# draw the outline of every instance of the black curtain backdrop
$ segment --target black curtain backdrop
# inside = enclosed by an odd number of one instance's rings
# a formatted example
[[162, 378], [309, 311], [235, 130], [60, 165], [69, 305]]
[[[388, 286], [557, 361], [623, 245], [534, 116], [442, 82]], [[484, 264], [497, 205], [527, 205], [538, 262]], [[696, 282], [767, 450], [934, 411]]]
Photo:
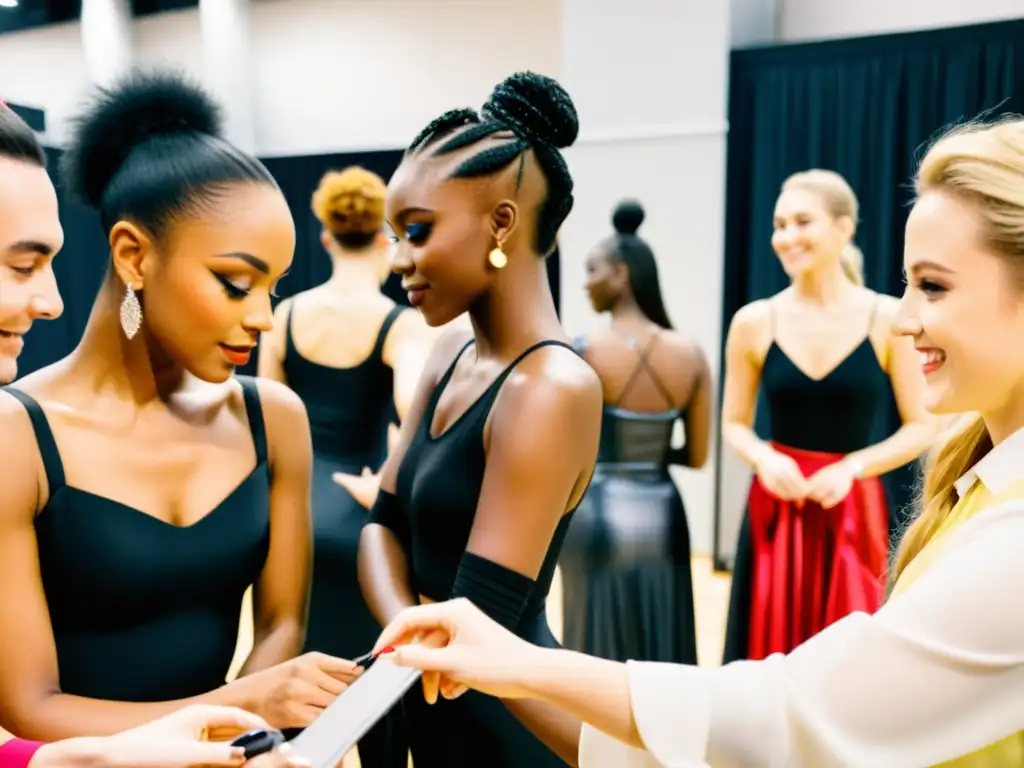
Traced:
[[[902, 264], [903, 232], [912, 196], [912, 178], [923, 149], [943, 128], [989, 113], [1024, 112], [1024, 20], [933, 31], [734, 51], [731, 57], [727, 183], [723, 331], [736, 311], [746, 303], [776, 293], [789, 283], [770, 246], [774, 204], [782, 181], [793, 172], [815, 167], [835, 170], [847, 179], [859, 197], [861, 218], [856, 240], [864, 252], [866, 282], [872, 289], [898, 296], [903, 293]], [[914, 464], [889, 474], [884, 480], [899, 523], [917, 477]], [[900, 424], [894, 402], [878, 427], [879, 439], [889, 434]], [[767, 408], [758, 407], [757, 434], [768, 435]], [[716, 497], [715, 547], [718, 558], [719, 503]]]
[[[62, 191], [59, 176], [59, 150], [48, 150], [48, 166], [58, 190], [61, 222], [65, 233], [65, 245], [55, 262], [55, 273], [65, 304], [64, 316], [55, 321], [36, 323], [26, 339], [26, 345], [19, 362], [19, 375], [25, 375], [65, 356], [77, 345], [85, 326], [98, 289], [108, 270], [109, 252], [97, 215], [92, 211], [74, 202]], [[296, 224], [296, 251], [292, 268], [276, 289], [280, 298], [286, 298], [326, 280], [330, 274], [330, 261], [319, 242], [321, 227], [310, 209], [311, 197], [322, 175], [329, 170], [361, 165], [388, 180], [401, 160], [402, 150], [383, 150], [370, 152], [333, 154], [299, 157], [269, 158], [263, 161], [277, 181], [286, 198]], [[560, 307], [559, 255], [557, 251], [546, 261], [556, 307]], [[392, 274], [383, 290], [396, 301], [407, 304], [398, 276]], [[255, 355], [241, 373], [255, 374], [257, 359]]]

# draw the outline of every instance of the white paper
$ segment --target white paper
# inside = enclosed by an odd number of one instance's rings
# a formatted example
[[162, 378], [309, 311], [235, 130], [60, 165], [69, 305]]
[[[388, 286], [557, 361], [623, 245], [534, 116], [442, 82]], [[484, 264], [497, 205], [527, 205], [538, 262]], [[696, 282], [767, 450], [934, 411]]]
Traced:
[[420, 670], [397, 666], [386, 659], [378, 659], [304, 730], [289, 743], [294, 754], [311, 762], [313, 768], [335, 768], [340, 765], [346, 753], [351, 750], [368, 730], [399, 702], [402, 697], [420, 677]]

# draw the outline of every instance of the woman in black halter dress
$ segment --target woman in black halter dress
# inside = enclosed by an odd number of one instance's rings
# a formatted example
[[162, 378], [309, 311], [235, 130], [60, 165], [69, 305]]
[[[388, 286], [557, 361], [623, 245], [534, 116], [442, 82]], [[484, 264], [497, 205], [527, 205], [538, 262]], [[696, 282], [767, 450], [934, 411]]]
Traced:
[[[733, 318], [726, 349], [726, 378], [723, 405], [723, 438], [756, 469], [736, 552], [724, 656], [725, 662], [788, 652], [839, 618], [854, 611], [874, 612], [880, 606], [888, 558], [889, 512], [880, 476], [919, 457], [935, 434], [934, 422], [923, 409], [920, 396], [923, 384], [915, 350], [907, 340], [890, 334], [898, 300], [864, 289], [859, 254], [851, 243], [857, 217], [855, 196], [844, 180], [833, 172], [817, 170], [794, 175], [784, 185], [776, 206], [773, 245], [794, 285], [774, 297], [747, 305]], [[880, 417], [894, 392], [905, 424], [882, 442], [872, 442]], [[763, 442], [751, 429], [757, 386], [763, 386], [770, 414], [771, 440]]]
[[[682, 498], [667, 468], [672, 464], [701, 468], [707, 457], [712, 399], [710, 373], [700, 348], [674, 331], [663, 303], [653, 251], [636, 233], [645, 214], [635, 201], [618, 205], [613, 217], [616, 234], [599, 245], [587, 260], [587, 289], [595, 311], [611, 313], [610, 327], [577, 341], [577, 347], [601, 378], [605, 396], [600, 450], [594, 478], [567, 536], [560, 561], [564, 607], [563, 644], [568, 648], [608, 659], [697, 663], [697, 654], [688, 524]], [[682, 419], [686, 437], [683, 449], [672, 448], [673, 429]]]
[[[595, 373], [572, 349], [559, 323], [543, 261], [572, 202], [572, 180], [558, 148], [571, 144], [577, 134], [576, 112], [566, 91], [549, 78], [522, 72], [499, 84], [482, 111], [456, 110], [431, 123], [413, 142], [389, 186], [386, 213], [399, 242], [393, 267], [430, 326], [440, 326], [468, 310], [474, 330], [473, 339], [445, 333], [428, 363], [399, 440], [382, 473], [380, 491], [360, 543], [360, 580], [371, 609], [383, 625], [407, 605], [462, 596], [532, 643], [555, 645], [545, 617], [545, 602], [565, 532], [590, 479], [599, 440], [602, 389]], [[559, 766], [574, 758], [580, 725], [544, 706], [499, 700], [473, 693], [429, 705], [437, 696], [437, 679], [430, 675], [403, 702], [416, 768]], [[553, 718], [566, 726], [548, 748], [522, 724]]]
[[[313, 655], [294, 660], [303, 638], [308, 584], [308, 426], [300, 401], [283, 386], [233, 378], [260, 330], [270, 328], [270, 290], [291, 262], [295, 231], [285, 202], [267, 169], [220, 138], [216, 107], [201, 92], [171, 75], [133, 75], [99, 97], [77, 124], [61, 176], [95, 208], [110, 240], [112, 263], [78, 348], [70, 356], [19, 381], [0, 396], [0, 458], [5, 480], [0, 507], [0, 568], [6, 596], [0, 605], [0, 725], [24, 737], [46, 740], [115, 733], [197, 701], [241, 705], [280, 727], [305, 725], [343, 689], [355, 671], [352, 663]], [[235, 648], [242, 595], [255, 584], [258, 639], [239, 680], [224, 684]]]
[[[356, 572], [357, 548], [368, 511], [334, 479], [336, 473], [358, 476], [366, 467], [377, 473], [387, 454], [387, 435], [393, 411], [403, 417], [432, 342], [419, 314], [386, 298], [379, 288], [388, 274], [391, 246], [383, 232], [385, 184], [377, 175], [358, 167], [326, 173], [313, 197], [312, 209], [324, 228], [320, 240], [332, 260], [333, 274], [326, 283], [281, 302], [276, 313], [275, 330], [266, 336], [258, 373], [285, 383], [303, 400], [309, 415], [314, 453], [312, 496], [314, 531], [314, 566], [305, 649], [353, 659], [369, 651], [381, 629], [363, 599]], [[369, 731], [358, 747], [361, 768], [407, 768], [408, 752], [397, 711]]]

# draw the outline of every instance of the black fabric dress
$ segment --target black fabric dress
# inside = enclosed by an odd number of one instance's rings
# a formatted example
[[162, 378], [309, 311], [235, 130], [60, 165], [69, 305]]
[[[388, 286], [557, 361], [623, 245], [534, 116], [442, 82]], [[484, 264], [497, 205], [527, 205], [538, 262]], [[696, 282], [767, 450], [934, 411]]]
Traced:
[[[358, 581], [356, 563], [359, 539], [369, 512], [331, 477], [336, 471], [358, 475], [367, 466], [376, 472], [387, 456], [387, 425], [393, 412], [393, 374], [382, 358], [384, 344], [392, 325], [404, 308], [396, 305], [381, 324], [373, 350], [364, 361], [347, 369], [321, 365], [304, 358], [296, 349], [292, 334], [292, 317], [289, 313], [283, 367], [288, 385], [303, 400], [309, 417], [314, 453], [312, 489], [312, 513], [314, 525], [314, 565], [305, 651], [317, 651], [349, 660], [370, 651], [382, 629], [366, 605]], [[407, 768], [408, 750], [398, 708], [376, 724], [360, 741], [358, 748], [362, 768]]]
[[[438, 437], [430, 434], [436, 406], [466, 345], [436, 387], [397, 474], [396, 494], [408, 516], [412, 540], [407, 544], [413, 591], [437, 602], [450, 597], [460, 563], [467, 545], [481, 490], [486, 463], [483, 438], [486, 420], [504, 381], [522, 359], [539, 347], [551, 345], [569, 346], [549, 339], [531, 347], [508, 366], [470, 408]], [[564, 768], [565, 764], [514, 717], [500, 700], [472, 691], [453, 701], [441, 699], [434, 705], [426, 705], [419, 684], [406, 695], [403, 704], [415, 768]], [[515, 633], [536, 645], [558, 647], [545, 617], [546, 601], [562, 544], [573, 513], [569, 512], [560, 520]]]
[[254, 379], [240, 376], [257, 460], [251, 473], [212, 512], [188, 527], [175, 526], [126, 505], [67, 485], [61, 455], [41, 405], [13, 386], [5, 390], [24, 404], [31, 418], [50, 489], [49, 501], [37, 515], [35, 525], [42, 580], [56, 647], [61, 691], [70, 695], [125, 702], [157, 702], [197, 696], [223, 686], [236, 649], [240, 611], [245, 590], [258, 579], [266, 561], [270, 535], [267, 448], [262, 411]]
[[[683, 411], [674, 407], [658, 413], [639, 413], [606, 403], [603, 414], [599, 457], [592, 482], [567, 535], [559, 563], [562, 577], [564, 614], [564, 646], [587, 654], [618, 661], [635, 660], [696, 664], [697, 658], [689, 531], [683, 501], [667, 469], [675, 420], [685, 417]], [[669, 404], [674, 400], [653, 371], [645, 368]], [[642, 356], [633, 377], [621, 394], [625, 395], [636, 375], [644, 369], [646, 358]], [[583, 353], [584, 341], [577, 340], [577, 348]]]

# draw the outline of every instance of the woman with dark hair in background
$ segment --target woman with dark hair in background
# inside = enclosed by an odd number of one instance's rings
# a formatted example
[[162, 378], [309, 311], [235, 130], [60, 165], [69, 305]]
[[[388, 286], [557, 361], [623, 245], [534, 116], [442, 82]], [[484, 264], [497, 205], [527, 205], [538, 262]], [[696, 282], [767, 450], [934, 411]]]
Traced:
[[[612, 215], [616, 234], [599, 244], [586, 260], [587, 288], [594, 310], [611, 314], [610, 326], [577, 341], [577, 347], [601, 378], [604, 394], [601, 444], [594, 478], [567, 536], [560, 561], [563, 589], [565, 647], [618, 661], [635, 660], [697, 663], [697, 653], [688, 525], [682, 499], [667, 469], [672, 463], [699, 469], [707, 461], [712, 395], [709, 369], [702, 351], [693, 341], [674, 331], [664, 306], [654, 254], [648, 244], [636, 234], [645, 214], [638, 202], [622, 202]], [[685, 428], [685, 444], [680, 450], [671, 447], [674, 425], [681, 419]]]
[[[775, 208], [772, 246], [793, 284], [779, 294], [741, 307], [732, 320], [726, 343], [722, 437], [756, 472], [736, 550], [724, 660], [761, 659], [777, 652], [787, 652], [853, 610], [874, 611], [880, 606], [889, 548], [889, 510], [880, 476], [919, 457], [936, 435], [935, 422], [924, 410], [920, 396], [924, 384], [913, 344], [891, 334], [898, 301], [864, 287], [861, 253], [852, 242], [857, 223], [857, 200], [847, 181], [832, 171], [817, 169], [794, 174], [783, 183]], [[874, 442], [875, 427], [894, 394], [904, 423], [889, 438]], [[771, 440], [762, 440], [752, 429], [758, 388], [763, 386], [770, 417]]]
[[[556, 233], [572, 207], [572, 179], [559, 149], [573, 143], [579, 127], [571, 97], [553, 79], [522, 72], [499, 83], [480, 113], [469, 109], [452, 110], [429, 124], [412, 143], [389, 185], [387, 218], [399, 241], [393, 267], [429, 325], [437, 327], [468, 311], [474, 336], [446, 332], [436, 345], [401, 429], [400, 440], [386, 462], [370, 522], [363, 531], [359, 555], [360, 580], [371, 610], [383, 625], [408, 606], [462, 595], [524, 639], [540, 645], [556, 646], [545, 616], [545, 603], [568, 523], [589, 482], [598, 447], [601, 409], [600, 380], [574, 351], [559, 323], [543, 259], [552, 252]], [[557, 766], [565, 763], [516, 720], [548, 719], [555, 710], [512, 704], [477, 694], [438, 702], [437, 679], [428, 675], [403, 704], [416, 768]], [[565, 737], [550, 740], [565, 760], [574, 760], [578, 722], [555, 715]]]
[[[291, 262], [295, 231], [286, 203], [266, 168], [219, 137], [219, 110], [203, 93], [172, 75], [134, 75], [101, 93], [75, 123], [63, 170], [70, 187], [96, 209], [110, 245], [111, 265], [79, 345], [69, 356], [24, 378], [0, 395], [0, 465], [4, 467], [4, 492], [0, 501], [0, 577], [7, 595], [0, 603], [0, 724], [21, 736], [41, 740], [114, 734], [197, 702], [237, 705], [260, 715], [274, 727], [305, 726], [358, 674], [353, 663], [316, 654], [296, 659], [304, 635], [309, 575], [309, 431], [301, 401], [282, 385], [232, 377], [271, 322], [270, 290]], [[256, 642], [239, 679], [224, 683], [235, 648], [242, 595], [255, 583]], [[47, 253], [32, 267], [49, 269]]]
[[[421, 315], [395, 303], [380, 291], [390, 269], [391, 244], [383, 233], [386, 186], [378, 175], [359, 167], [326, 173], [312, 199], [312, 210], [323, 226], [321, 242], [332, 260], [332, 277], [325, 283], [286, 300], [277, 307], [274, 330], [264, 335], [264, 348], [259, 361], [259, 376], [281, 380], [300, 396], [309, 414], [314, 452], [312, 499], [314, 527], [314, 569], [305, 648], [351, 659], [363, 654], [373, 645], [381, 627], [366, 606], [358, 581], [356, 562], [359, 537], [367, 518], [366, 510], [348, 490], [332, 479], [336, 472], [358, 476], [365, 467], [376, 473], [385, 459], [392, 402], [400, 418], [405, 415], [431, 344]], [[368, 732], [358, 745], [362, 768], [406, 767], [407, 749], [395, 712]]]

